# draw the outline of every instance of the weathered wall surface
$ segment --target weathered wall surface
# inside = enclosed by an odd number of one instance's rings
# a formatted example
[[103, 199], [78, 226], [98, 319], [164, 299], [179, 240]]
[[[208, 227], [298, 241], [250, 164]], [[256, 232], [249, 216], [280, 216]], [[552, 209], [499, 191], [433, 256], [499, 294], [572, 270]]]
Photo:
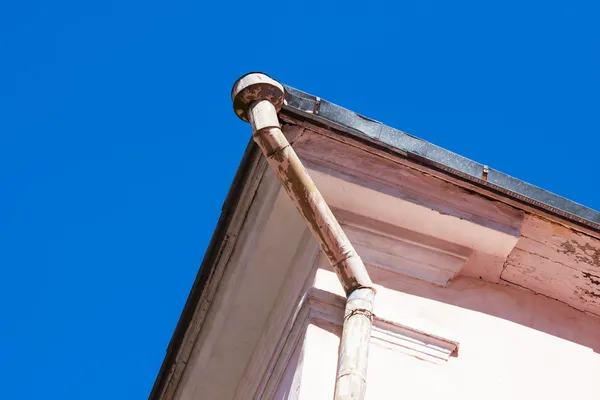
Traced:
[[600, 241], [597, 239], [534, 216], [528, 215], [522, 225], [521, 236], [514, 250], [508, 258], [506, 265], [501, 275], [502, 280], [524, 287], [564, 302], [580, 310], [600, 315]]
[[[569, 222], [516, 205], [506, 198], [495, 201], [492, 193], [481, 194], [448, 177], [423, 168], [403, 158], [369, 148], [348, 138], [342, 138], [317, 128], [304, 129], [294, 145], [330, 205], [383, 221], [417, 232], [433, 236], [473, 249], [477, 254], [470, 254], [469, 261], [459, 273], [493, 282], [507, 282], [556, 299], [582, 311], [600, 315], [600, 238], [597, 233], [574, 228]], [[437, 218], [430, 210], [436, 211], [447, 218]], [[438, 281], [442, 281], [444, 276], [437, 276]], [[293, 132], [292, 126], [284, 130]], [[471, 233], [470, 237], [464, 237], [465, 233]], [[450, 273], [453, 268], [444, 268]]]
[[[600, 374], [600, 318], [577, 310], [557, 301], [522, 289], [464, 277], [458, 279], [445, 288], [371, 268], [372, 276], [379, 286], [376, 307], [377, 316], [459, 343], [459, 350], [446, 361], [422, 360], [418, 353], [411, 352], [398, 341], [394, 343], [373, 340], [370, 348], [368, 399], [431, 399], [439, 397], [453, 399], [531, 399], [598, 398], [598, 378]], [[339, 297], [332, 304], [330, 316], [312, 319], [302, 345], [302, 356], [290, 363], [288, 370], [295, 370], [295, 389], [291, 390], [294, 374], [289, 371], [281, 383], [277, 399], [332, 399], [339, 335], [338, 323], [343, 303], [341, 288], [333, 273], [323, 264], [316, 274], [315, 286], [319, 291], [336, 293]]]

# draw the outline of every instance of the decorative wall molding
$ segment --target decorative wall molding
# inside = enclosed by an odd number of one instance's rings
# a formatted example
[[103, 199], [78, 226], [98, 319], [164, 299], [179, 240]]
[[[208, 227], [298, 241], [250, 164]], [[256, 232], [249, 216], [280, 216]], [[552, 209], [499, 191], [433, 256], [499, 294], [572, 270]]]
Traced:
[[[191, 350], [189, 357], [182, 365], [182, 374], [174, 397], [182, 399], [202, 397], [213, 398], [234, 398], [237, 388], [253, 390], [261, 378], [249, 365], [263, 365], [269, 363], [272, 343], [280, 337], [279, 326], [283, 325], [292, 312], [318, 254], [318, 246], [308, 231], [303, 220], [295, 211], [294, 206], [268, 168], [254, 199], [247, 199], [253, 203], [237, 239], [236, 245], [226, 262], [225, 268], [214, 296], [207, 305], [206, 315], [197, 335], [190, 344]], [[276, 313], [283, 322], [276, 321]]]
[[450, 357], [458, 354], [459, 343], [454, 340], [437, 336], [433, 334], [421, 331], [411, 327], [379, 319], [376, 319], [373, 327], [372, 336], [372, 343], [394, 350], [399, 350], [407, 354], [425, 361], [436, 363], [447, 361]]
[[[252, 159], [241, 193], [240, 198], [227, 229], [224, 240], [220, 243], [214, 263], [216, 265], [209, 267], [212, 273], [206, 278], [206, 282], [190, 321], [184, 333], [179, 347], [169, 370], [165, 372], [163, 379], [165, 383], [162, 387], [160, 392], [151, 394], [151, 397], [163, 400], [172, 400], [180, 386], [180, 382], [204, 324], [206, 318], [228, 264], [236, 246], [240, 242], [247, 240], [242, 230], [247, 219], [262, 220], [275, 199], [278, 190], [274, 179], [269, 179], [270, 171], [265, 160], [257, 153]], [[257, 205], [254, 201], [255, 197], [262, 199], [262, 204]], [[261, 229], [259, 224], [255, 229]]]
[[383, 222], [360, 216], [344, 210], [335, 210], [336, 216], [340, 219], [344, 230], [360, 256], [366, 264], [385, 270], [407, 276], [430, 282], [439, 286], [446, 286], [451, 279], [464, 267], [473, 251], [469, 248], [430, 236], [425, 235]]
[[[279, 291], [278, 298], [274, 304], [259, 340], [254, 350], [243, 377], [237, 388], [234, 400], [248, 400], [248, 393], [257, 393], [254, 398], [261, 398], [261, 393], [266, 390], [265, 385], [265, 378], [273, 373], [277, 374], [277, 368], [281, 368], [280, 357], [289, 358], [290, 354], [274, 357], [274, 354], [280, 354], [285, 353], [284, 346], [291, 332], [295, 332], [300, 328], [293, 325], [297, 319], [303, 320], [303, 314], [307, 311], [304, 307], [307, 290], [312, 284], [316, 265], [320, 255], [319, 246], [308, 229], [306, 229], [297, 250], [285, 280]], [[292, 341], [296, 341], [297, 337], [293, 336]]]
[[[380, 316], [376, 315], [373, 324], [371, 339], [372, 344], [382, 345], [393, 350], [397, 350], [424, 360], [432, 362], [447, 361], [450, 356], [458, 353], [459, 344], [457, 340], [440, 335], [437, 328], [435, 333], [418, 328], [403, 317], [403, 321], [397, 320], [385, 319]], [[310, 309], [308, 316], [311, 322], [324, 322], [336, 325], [341, 330], [345, 301], [344, 297], [312, 287], [308, 294], [308, 305]]]
[[[289, 391], [293, 392], [296, 371], [289, 371], [294, 354], [298, 354], [296, 361], [296, 369], [301, 368], [303, 339], [310, 321], [310, 308], [307, 296], [303, 296], [299, 303], [295, 312], [289, 322], [286, 335], [282, 336], [277, 346], [277, 352], [273, 356], [271, 364], [273, 367], [268, 369], [265, 373], [258, 389], [252, 398], [256, 400], [263, 399], [275, 399], [275, 394], [281, 391], [281, 384], [287, 374], [287, 382], [290, 387]], [[292, 393], [287, 400], [297, 399], [297, 393]]]
[[[374, 224], [384, 225], [390, 228], [383, 235], [414, 250], [419, 250], [426, 259], [425, 263], [419, 269], [414, 261], [416, 254], [410, 260], [390, 260], [387, 264], [383, 258], [384, 250], [372, 255], [374, 265], [385, 268], [395, 264], [397, 273], [426, 280], [441, 286], [446, 285], [449, 280], [459, 275], [465, 275], [479, 278], [498, 283], [504, 262], [518, 241], [518, 231], [509, 233], [496, 229], [496, 224], [487, 225], [481, 224], [436, 210], [406, 199], [396, 190], [378, 186], [372, 188], [369, 182], [360, 182], [340, 172], [331, 170], [326, 172], [311, 169], [310, 173], [329, 205], [336, 210], [358, 215], [362, 221], [370, 221], [366, 224], [350, 220], [345, 223], [382, 235], [377, 229], [373, 229]], [[358, 251], [368, 255], [371, 251], [367, 245]], [[390, 258], [399, 256], [402, 251], [390, 251]], [[429, 262], [441, 257], [446, 259], [431, 266]]]
[[[311, 288], [300, 301], [287, 332], [280, 342], [279, 350], [274, 356], [274, 362], [275, 367], [264, 376], [261, 386], [264, 390], [257, 391], [252, 398], [257, 399], [281, 400], [281, 393], [288, 393], [286, 400], [293, 400], [297, 399], [301, 379], [302, 355], [303, 338], [309, 325], [315, 325], [341, 336], [345, 299], [336, 294], [315, 288]], [[417, 358], [424, 361], [438, 364], [448, 361], [450, 357], [458, 355], [459, 341], [423, 331], [396, 321], [382, 319], [376, 316], [374, 320], [371, 338], [371, 345], [380, 346]], [[293, 355], [299, 356], [294, 359]]]

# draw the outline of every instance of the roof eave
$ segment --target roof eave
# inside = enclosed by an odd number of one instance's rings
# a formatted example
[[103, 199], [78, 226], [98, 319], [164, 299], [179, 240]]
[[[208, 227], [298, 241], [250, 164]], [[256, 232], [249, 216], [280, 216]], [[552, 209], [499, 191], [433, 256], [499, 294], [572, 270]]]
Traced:
[[160, 400], [164, 391], [169, 382], [186, 333], [193, 318], [207, 283], [211, 278], [216, 267], [221, 245], [228, 233], [231, 221], [242, 195], [245, 184], [248, 178], [248, 173], [260, 155], [260, 151], [251, 139], [248, 144], [228, 193], [222, 207], [221, 215], [218, 221], [200, 267], [170, 341], [162, 364], [149, 396], [149, 400]]
[[[600, 213], [594, 210], [497, 171], [408, 134], [296, 89], [284, 85], [286, 90], [286, 102], [282, 111], [282, 118], [290, 117], [306, 121], [385, 149], [412, 161], [440, 171], [453, 177], [477, 186], [483, 191], [494, 192], [523, 204], [556, 216], [572, 225], [582, 227], [585, 232], [600, 238]], [[237, 207], [247, 180], [249, 170], [260, 154], [254, 143], [250, 141], [222, 208], [222, 212], [196, 278], [175, 329], [159, 372], [149, 396], [150, 400], [160, 400], [171, 378], [185, 336], [206, 286], [213, 273], [221, 244], [227, 235], [232, 217]]]
[[304, 92], [284, 85], [286, 90], [286, 101], [283, 112], [307, 119], [315, 123], [385, 148], [414, 161], [475, 184], [483, 189], [500, 193], [513, 199], [566, 220], [574, 225], [590, 229], [600, 234], [600, 213], [592, 209], [488, 167], [406, 133]]

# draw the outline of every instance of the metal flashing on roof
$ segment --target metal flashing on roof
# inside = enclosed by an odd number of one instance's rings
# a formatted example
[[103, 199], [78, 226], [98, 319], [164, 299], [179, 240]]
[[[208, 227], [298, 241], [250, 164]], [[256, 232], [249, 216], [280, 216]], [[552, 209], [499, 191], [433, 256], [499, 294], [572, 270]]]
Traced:
[[286, 92], [286, 99], [284, 110], [354, 136], [379, 144], [404, 156], [470, 181], [487, 188], [504, 194], [523, 202], [597, 231], [600, 231], [600, 213], [592, 209], [478, 163], [411, 135], [360, 115], [354, 112], [291, 87], [284, 85]]

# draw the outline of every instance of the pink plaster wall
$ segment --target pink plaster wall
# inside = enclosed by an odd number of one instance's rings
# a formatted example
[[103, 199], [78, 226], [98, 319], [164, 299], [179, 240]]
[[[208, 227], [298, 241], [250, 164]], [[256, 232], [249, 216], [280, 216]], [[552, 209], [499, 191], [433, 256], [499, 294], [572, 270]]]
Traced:
[[[406, 325], [413, 324], [461, 343], [458, 355], [444, 362], [436, 364], [409, 356], [400, 348], [390, 349], [371, 343], [367, 399], [432, 399], [440, 397], [454, 399], [558, 399], [573, 398], [600, 399], [600, 318], [576, 310], [564, 304], [522, 289], [490, 283], [470, 278], [459, 278], [446, 288], [436, 287], [430, 284], [379, 271], [371, 271], [374, 281], [380, 284], [376, 304], [376, 314]], [[280, 390], [277, 399], [332, 399], [339, 341], [338, 330], [314, 322], [307, 330], [300, 356], [288, 368], [295, 373], [295, 390]], [[316, 274], [315, 287], [342, 295], [341, 288], [332, 272], [321, 268]], [[289, 385], [294, 377], [289, 371], [281, 385]]]

